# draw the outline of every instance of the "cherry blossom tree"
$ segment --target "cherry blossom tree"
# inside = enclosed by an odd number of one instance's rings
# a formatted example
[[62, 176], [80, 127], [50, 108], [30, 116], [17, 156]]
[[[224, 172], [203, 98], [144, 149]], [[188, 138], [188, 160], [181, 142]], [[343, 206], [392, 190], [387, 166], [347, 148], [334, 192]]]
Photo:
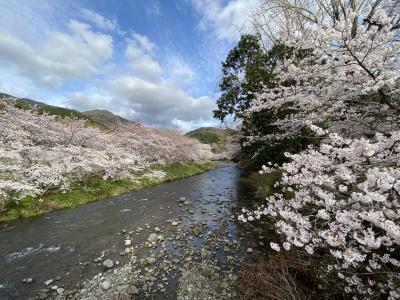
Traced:
[[[279, 79], [276, 88], [267, 88], [257, 97], [248, 113], [266, 109], [275, 111], [288, 106], [295, 112], [283, 119], [277, 120], [277, 124], [285, 133], [280, 135], [273, 135], [264, 138], [281, 139], [285, 137], [298, 135], [303, 127], [311, 123], [334, 127], [336, 132], [355, 135], [360, 133], [389, 132], [399, 126], [400, 102], [399, 98], [400, 88], [399, 74], [400, 64], [400, 16], [399, 11], [400, 5], [399, 1], [335, 1], [330, 4], [320, 1], [308, 1], [302, 2], [285, 0], [268, 2], [262, 10], [278, 24], [273, 35], [299, 51], [306, 49], [312, 50], [312, 55], [305, 57], [301, 60], [287, 59], [278, 68]], [[261, 22], [257, 28], [263, 27]]]
[[211, 150], [209, 146], [201, 144], [197, 141], [183, 136], [177, 132], [150, 128], [135, 124], [120, 124], [110, 132], [104, 132], [96, 128], [87, 126], [85, 121], [72, 118], [61, 118], [15, 107], [12, 98], [0, 100], [0, 212], [4, 211], [7, 201], [17, 201], [29, 195], [39, 197], [51, 189], [68, 190], [72, 184], [86, 179], [90, 177], [100, 177], [113, 180], [124, 178], [134, 178], [136, 173], [147, 168], [152, 165], [161, 165], [211, 159]]
[[279, 167], [283, 173], [282, 179], [275, 184], [281, 191], [266, 199], [266, 203], [253, 212], [245, 209], [239, 219], [245, 222], [254, 220], [266, 215], [271, 217], [282, 240], [271, 243], [270, 247], [276, 251], [302, 248], [309, 255], [321, 255], [327, 259], [326, 267], [320, 275], [335, 274], [342, 283], [344, 291], [356, 297], [400, 299], [400, 263], [399, 259], [400, 235], [400, 107], [400, 2], [392, 0], [374, 1], [311, 1], [273, 0], [264, 3], [253, 20], [256, 29], [264, 38], [274, 42], [284, 40], [287, 45], [299, 51], [309, 49], [312, 54], [300, 60], [286, 59], [280, 64], [276, 86], [259, 92], [246, 113], [250, 115], [261, 110], [277, 111], [290, 107], [294, 112], [274, 123], [280, 130], [273, 134], [248, 136], [249, 144], [260, 139], [279, 140], [299, 136], [304, 128], [309, 128], [322, 142], [316, 146], [311, 146], [305, 151], [286, 155], [290, 161], [281, 166], [263, 167], [262, 174], [270, 172]]
[[[243, 210], [242, 221], [251, 221], [267, 214], [276, 220], [275, 227], [284, 236], [282, 246], [272, 242], [271, 247], [278, 252], [282, 247], [286, 250], [295, 247], [301, 248], [311, 255], [326, 248], [332, 257], [327, 266], [329, 271], [334, 272], [346, 282], [345, 291], [370, 297], [377, 297], [382, 294], [390, 295], [394, 299], [400, 296], [400, 259], [396, 251], [400, 245], [400, 131], [395, 131], [388, 138], [379, 133], [372, 139], [345, 139], [335, 133], [329, 134], [329, 139], [318, 148], [311, 148], [299, 154], [287, 154], [291, 161], [282, 165], [283, 175], [282, 180], [276, 184], [282, 187], [282, 192], [267, 198], [266, 204], [255, 211]], [[264, 166], [261, 173], [268, 173], [274, 169]]]

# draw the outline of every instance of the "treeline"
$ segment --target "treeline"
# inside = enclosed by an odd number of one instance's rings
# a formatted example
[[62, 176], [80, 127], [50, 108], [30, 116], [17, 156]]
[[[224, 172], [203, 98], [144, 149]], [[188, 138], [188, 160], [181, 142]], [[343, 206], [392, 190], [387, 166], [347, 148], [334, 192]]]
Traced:
[[114, 180], [127, 178], [135, 180], [137, 173], [153, 166], [204, 160], [211, 158], [210, 146], [199, 143], [194, 139], [183, 136], [178, 132], [174, 130], [148, 128], [135, 123], [128, 122], [115, 124], [114, 129], [106, 131], [89, 125], [87, 120], [70, 117], [51, 115], [32, 109], [16, 108], [14, 98], [3, 98], [0, 102], [0, 213], [6, 212], [8, 206], [12, 206], [28, 196], [34, 196], [38, 202], [46, 192], [54, 189], [64, 191], [69, 190], [71, 186], [83, 183], [88, 179], [96, 177], [106, 180]]

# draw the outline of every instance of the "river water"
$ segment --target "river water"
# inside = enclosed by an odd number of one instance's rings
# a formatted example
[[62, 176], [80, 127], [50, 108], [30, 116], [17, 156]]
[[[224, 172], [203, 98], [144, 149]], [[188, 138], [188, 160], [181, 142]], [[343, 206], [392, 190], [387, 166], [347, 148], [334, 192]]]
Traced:
[[[93, 258], [98, 257], [101, 251], [108, 249], [107, 255], [115, 260], [119, 260], [123, 264], [124, 258], [118, 255], [124, 247], [121, 243], [121, 231], [140, 227], [144, 228], [157, 226], [164, 227], [166, 219], [177, 218], [183, 213], [182, 207], [177, 200], [182, 196], [192, 201], [191, 209], [195, 220], [197, 215], [201, 218], [200, 211], [204, 210], [204, 206], [214, 214], [230, 214], [229, 209], [221, 209], [216, 200], [236, 203], [241, 201], [239, 179], [242, 171], [233, 163], [220, 162], [214, 170], [198, 175], [168, 183], [162, 184], [139, 191], [128, 193], [109, 199], [94, 202], [74, 208], [55, 211], [33, 218], [25, 219], [0, 225], [0, 299], [26, 299], [33, 295], [36, 290], [43, 289], [45, 280], [61, 277], [60, 281], [56, 283], [60, 286], [71, 287], [101, 271], [101, 266], [97, 263], [93, 263]], [[134, 243], [138, 244], [147, 239], [148, 234], [144, 231], [142, 235], [135, 236]], [[23, 278], [33, 278], [34, 283], [22, 283]]]

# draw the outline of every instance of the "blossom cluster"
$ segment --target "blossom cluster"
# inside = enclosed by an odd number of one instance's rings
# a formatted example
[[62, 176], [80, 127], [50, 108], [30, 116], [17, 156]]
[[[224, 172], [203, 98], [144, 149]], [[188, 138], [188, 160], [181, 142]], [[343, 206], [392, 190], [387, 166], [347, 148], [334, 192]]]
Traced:
[[[302, 248], [311, 255], [320, 249], [327, 249], [336, 260], [328, 268], [346, 281], [346, 291], [363, 295], [373, 296], [376, 291], [394, 296], [400, 295], [400, 259], [395, 251], [400, 245], [400, 130], [386, 137], [378, 133], [373, 141], [365, 139], [345, 139], [336, 134], [330, 134], [329, 139], [318, 148], [311, 148], [299, 154], [287, 154], [291, 161], [282, 165], [283, 177], [277, 184], [282, 188], [282, 193], [277, 193], [267, 199], [266, 204], [253, 211], [244, 210], [239, 219], [243, 221], [251, 221], [265, 215], [270, 216], [276, 220], [275, 226], [284, 239], [282, 245], [271, 243], [273, 249], [280, 252], [281, 246], [286, 250], [296, 247]], [[273, 168], [264, 166], [262, 172], [270, 172]]]
[[299, 136], [304, 128], [310, 129], [321, 141], [319, 145], [309, 146], [307, 150], [292, 154], [286, 153], [289, 162], [281, 166], [266, 164], [259, 173], [266, 174], [278, 168], [283, 172], [282, 178], [274, 185], [281, 191], [266, 199], [266, 203], [254, 211], [244, 209], [239, 219], [244, 222], [256, 220], [266, 215], [270, 217], [281, 237], [280, 241], [272, 242], [270, 246], [274, 251], [300, 249], [309, 255], [319, 255], [327, 259], [327, 266], [320, 275], [335, 274], [346, 292], [355, 298], [370, 299], [384, 298], [400, 299], [400, 100], [400, 6], [398, 2], [389, 0], [377, 1], [338, 1], [326, 6], [318, 1], [300, 2], [288, 0], [272, 0], [265, 12], [275, 20], [281, 16], [285, 18], [279, 25], [274, 34], [296, 50], [310, 49], [309, 55], [300, 59], [295, 56], [285, 59], [277, 68], [278, 77], [276, 86], [260, 92], [247, 111], [248, 115], [264, 110], [275, 112], [289, 107], [293, 112], [274, 124], [279, 130], [269, 135], [254, 135], [246, 137], [249, 143], [262, 139], [273, 141]]
[[[284, 139], [299, 135], [306, 123], [321, 124], [329, 122], [330, 126], [344, 135], [373, 134], [377, 131], [388, 132], [400, 127], [400, 121], [398, 117], [400, 111], [400, 80], [399, 73], [400, 65], [399, 20], [400, 16], [398, 3], [390, 1], [371, 1], [353, 2], [360, 6], [353, 9], [346, 3], [340, 4], [346, 7], [339, 17], [332, 18], [315, 10], [310, 18], [314, 21], [307, 20], [300, 26], [296, 21], [300, 16], [299, 10], [308, 11], [308, 7], [297, 10], [285, 10], [285, 20], [280, 31], [280, 38], [286, 45], [294, 48], [295, 53], [309, 49], [310, 54], [299, 60], [295, 55], [278, 64], [276, 72], [278, 75], [276, 88], [266, 88], [258, 94], [247, 114], [262, 110], [277, 111], [288, 107], [295, 112], [277, 121], [274, 125], [281, 129], [278, 133], [256, 138]], [[297, 7], [296, 2], [282, 0], [283, 5]], [[319, 8], [318, 4], [311, 1], [309, 10]], [[272, 14], [277, 7], [268, 7]]]
[[[142, 170], [152, 165], [162, 165], [173, 163], [196, 161], [210, 158], [211, 154], [210, 147], [190, 138], [185, 137], [173, 130], [148, 128], [134, 123], [122, 123], [118, 125], [110, 132], [104, 132], [97, 128], [87, 126], [85, 121], [71, 118], [65, 118], [44, 114], [40, 114], [34, 110], [25, 110], [15, 107], [12, 99], [3, 99], [0, 104], [0, 212], [5, 209], [6, 203], [11, 200], [18, 200], [29, 195], [39, 196], [51, 189], [67, 190], [73, 183], [95, 176], [107, 179], [133, 178], [135, 172]], [[157, 174], [158, 178], [162, 176], [161, 172]]]

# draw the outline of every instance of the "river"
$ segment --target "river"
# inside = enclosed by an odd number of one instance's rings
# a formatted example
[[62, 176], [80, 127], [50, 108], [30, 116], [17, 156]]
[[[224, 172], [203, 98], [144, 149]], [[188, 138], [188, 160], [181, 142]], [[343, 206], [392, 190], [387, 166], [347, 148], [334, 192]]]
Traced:
[[[123, 264], [128, 258], [119, 254], [124, 251], [123, 236], [127, 231], [136, 230], [132, 237], [133, 245], [139, 250], [155, 226], [166, 230], [167, 219], [176, 219], [181, 221], [183, 227], [187, 228], [199, 222], [205, 222], [204, 233], [221, 228], [218, 223], [223, 218], [229, 218], [229, 237], [235, 236], [237, 229], [231, 217], [233, 207], [242, 201], [239, 182], [241, 171], [234, 163], [219, 162], [215, 169], [202, 174], [128, 193], [108, 199], [94, 202], [74, 208], [55, 211], [40, 216], [7, 223], [0, 225], [0, 299], [26, 299], [35, 295], [36, 291], [45, 288], [44, 282], [50, 279], [56, 279], [53, 284], [66, 289], [71, 289], [77, 286], [85, 279], [89, 279], [103, 270], [101, 264], [93, 260], [101, 255]], [[175, 287], [173, 282], [168, 288], [171, 299], [175, 295], [173, 291]], [[22, 279], [32, 278], [34, 283], [23, 283]], [[182, 205], [182, 197], [188, 198], [187, 205]], [[201, 238], [196, 238], [195, 242], [201, 245]], [[250, 241], [245, 246], [256, 244]], [[42, 298], [52, 295], [46, 293]], [[185, 219], [186, 214], [191, 217]]]

